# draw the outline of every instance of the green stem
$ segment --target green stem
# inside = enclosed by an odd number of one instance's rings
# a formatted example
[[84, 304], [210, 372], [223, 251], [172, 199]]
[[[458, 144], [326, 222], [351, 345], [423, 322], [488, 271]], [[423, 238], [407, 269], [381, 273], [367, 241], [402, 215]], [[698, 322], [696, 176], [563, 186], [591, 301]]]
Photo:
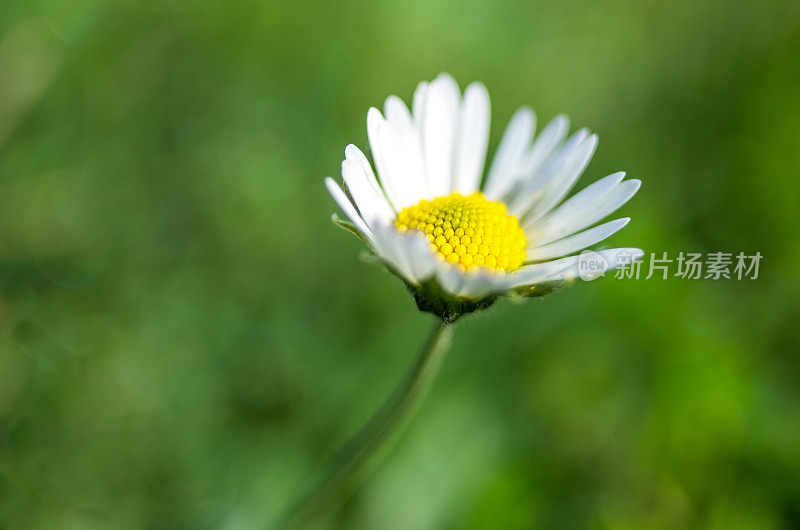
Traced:
[[354, 487], [359, 478], [363, 477], [376, 467], [402, 429], [412, 417], [431, 386], [443, 358], [450, 346], [453, 325], [437, 320], [418, 358], [394, 391], [367, 423], [344, 445], [335, 454], [312, 487], [292, 505], [279, 528], [298, 527], [326, 506], [341, 498], [349, 488]]

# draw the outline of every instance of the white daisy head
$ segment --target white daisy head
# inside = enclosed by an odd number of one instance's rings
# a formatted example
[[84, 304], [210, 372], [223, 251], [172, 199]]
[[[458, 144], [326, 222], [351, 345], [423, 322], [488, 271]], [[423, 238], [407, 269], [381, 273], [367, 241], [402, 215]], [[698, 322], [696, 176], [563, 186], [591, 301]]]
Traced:
[[[415, 296], [419, 308], [451, 321], [466, 313], [490, 306], [499, 295], [541, 296], [579, 275], [580, 258], [574, 254], [609, 237], [628, 223], [627, 217], [595, 225], [630, 199], [640, 187], [640, 180], [625, 180], [622, 171], [600, 179], [564, 201], [594, 153], [598, 138], [584, 128], [567, 137], [569, 119], [559, 114], [535, 136], [536, 114], [526, 106], [514, 113], [484, 178], [484, 168], [490, 128], [490, 102], [485, 85], [474, 81], [462, 93], [452, 76], [441, 73], [435, 80], [418, 84], [410, 110], [398, 96], [387, 97], [383, 112], [371, 107], [367, 115], [367, 129], [375, 170], [358, 146], [347, 145], [342, 166], [343, 188], [329, 177], [324, 183], [349, 221], [333, 219], [360, 237], [392, 272], [403, 280]], [[621, 248], [597, 252], [610, 269], [642, 255], [639, 249]]]

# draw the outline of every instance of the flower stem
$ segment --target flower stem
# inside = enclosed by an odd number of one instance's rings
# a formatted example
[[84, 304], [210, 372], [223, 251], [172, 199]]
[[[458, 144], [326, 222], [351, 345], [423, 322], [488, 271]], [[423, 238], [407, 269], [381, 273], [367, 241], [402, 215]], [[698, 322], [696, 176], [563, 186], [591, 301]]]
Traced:
[[450, 346], [453, 325], [437, 319], [419, 356], [390, 396], [361, 429], [343, 446], [337, 451], [309, 490], [294, 502], [279, 527], [298, 527], [328, 506], [339, 500], [363, 478], [376, 468], [404, 427], [411, 419], [431, 386], [443, 358]]

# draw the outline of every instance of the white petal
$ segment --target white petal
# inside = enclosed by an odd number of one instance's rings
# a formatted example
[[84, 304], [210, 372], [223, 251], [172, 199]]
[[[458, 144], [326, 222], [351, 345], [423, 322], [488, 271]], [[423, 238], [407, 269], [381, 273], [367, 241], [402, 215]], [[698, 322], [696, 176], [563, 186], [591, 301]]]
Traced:
[[415, 204], [427, 195], [427, 187], [419, 170], [414, 168], [411, 163], [413, 159], [406, 147], [407, 141], [400, 137], [391, 125], [384, 122], [383, 126], [378, 130], [378, 144], [380, 148], [386, 174], [385, 181], [389, 182], [394, 192], [396, 206], [400, 209]]
[[[394, 132], [383, 139], [384, 148], [392, 150], [402, 167], [403, 174], [391, 177], [401, 179], [405, 182], [402, 188], [406, 191], [400, 197], [403, 207], [416, 203], [423, 198], [430, 198], [430, 191], [423, 161], [421, 139], [417, 128], [414, 123], [407, 107], [398, 96], [390, 96], [385, 103], [384, 109], [387, 128]], [[387, 162], [393, 164], [399, 162]]]
[[460, 293], [465, 280], [465, 276], [460, 270], [446, 262], [439, 262], [437, 265], [437, 279], [440, 285], [445, 291], [454, 295], [458, 295]]
[[332, 197], [356, 228], [373, 244], [374, 240], [372, 233], [345, 194], [336, 182], [328, 176], [325, 180], [325, 185]]
[[564, 140], [568, 131], [569, 125], [569, 120], [564, 114], [559, 114], [551, 120], [539, 134], [525, 157], [523, 168], [523, 174], [536, 178], [537, 173], [543, 166], [546, 160], [548, 160], [556, 149]]
[[477, 271], [469, 272], [465, 275], [464, 281], [459, 293], [460, 296], [474, 300], [478, 300], [491, 294], [505, 290], [505, 277], [499, 274], [495, 274], [479, 268]]
[[381, 185], [390, 203], [394, 210], [399, 211], [399, 201], [397, 192], [396, 194], [394, 183], [390, 177], [390, 173], [382, 144], [383, 132], [385, 125], [385, 120], [378, 109], [373, 107], [369, 109], [367, 116], [367, 124], [368, 136], [373, 157]]
[[[578, 269], [581, 256], [571, 256], [538, 264], [525, 266], [509, 275], [509, 287], [516, 287], [529, 286], [539, 283], [570, 279], [578, 276]], [[628, 260], [638, 259], [644, 253], [638, 248], [618, 248], [597, 252], [605, 261], [607, 265], [606, 271], [612, 270]]]
[[392, 255], [396, 264], [396, 268], [403, 274], [403, 276], [413, 283], [419, 283], [413, 265], [412, 250], [414, 242], [421, 239], [418, 234], [408, 233], [401, 234], [396, 232], [388, 234], [387, 241], [392, 247]]
[[[362, 166], [363, 173], [367, 176], [368, 180], [375, 191], [380, 193], [385, 196], [383, 189], [379, 185], [372, 167], [364, 153], [356, 145], [350, 144], [345, 147], [345, 155], [346, 159], [355, 160]], [[387, 204], [390, 206], [387, 199]]]
[[[594, 224], [612, 213], [633, 197], [639, 188], [641, 183], [638, 179], [632, 179], [617, 184], [612, 188], [599, 195], [595, 194], [596, 189], [589, 193], [591, 186], [566, 202], [561, 206], [526, 230], [530, 238], [540, 244], [550, 243]], [[614, 174], [602, 180], [608, 179], [600, 189], [606, 186], [615, 179], [619, 178], [619, 174]]]
[[574, 157], [578, 149], [586, 140], [590, 134], [588, 128], [582, 128], [574, 133], [561, 145], [552, 151], [550, 156], [546, 159], [536, 177], [539, 180], [544, 184], [552, 181], [570, 162]]
[[476, 191], [479, 187], [481, 176], [483, 171], [489, 136], [490, 120], [490, 103], [488, 91], [482, 83], [474, 82], [465, 89], [460, 111], [458, 138], [454, 160], [453, 181], [453, 190], [466, 195]]
[[345, 150], [345, 159], [342, 163], [342, 175], [355, 205], [369, 227], [374, 221], [388, 222], [394, 218], [395, 214], [378, 185], [372, 170], [362, 152], [355, 146], [351, 144]]
[[430, 84], [426, 81], [424, 81], [419, 83], [414, 93], [412, 102], [413, 120], [421, 137], [427, 99], [427, 95]]
[[384, 114], [386, 121], [399, 131], [405, 131], [414, 128], [413, 120], [407, 107], [403, 101], [398, 96], [392, 95], [385, 100], [384, 107]]
[[572, 257], [559, 260], [551, 261], [543, 263], [524, 266], [517, 270], [507, 275], [506, 282], [506, 287], [509, 288], [531, 285], [544, 280], [567, 269], [571, 266], [571, 261]]
[[[606, 272], [614, 269], [623, 264], [639, 258], [643, 255], [643, 250], [636, 248], [618, 248], [598, 252], [597, 254], [601, 255], [607, 264]], [[543, 281], [552, 281], [572, 279], [579, 276], [579, 272], [578, 268], [581, 255], [573, 256], [559, 260], [569, 264], [569, 266], [558, 273], [544, 279]]]
[[544, 189], [544, 194], [529, 213], [525, 214], [523, 208], [511, 210], [516, 215], [525, 215], [528, 222], [541, 218], [563, 199], [570, 191], [588, 164], [597, 146], [597, 135], [592, 135], [584, 139], [577, 132], [575, 137], [580, 138], [580, 143], [565, 156], [562, 165], [556, 171]]
[[437, 274], [440, 261], [431, 248], [430, 243], [424, 235], [416, 231], [400, 232], [391, 224], [379, 223], [372, 229], [375, 237], [375, 248], [381, 259], [409, 282], [417, 285], [429, 279]]
[[453, 78], [446, 74], [440, 74], [430, 85], [425, 96], [424, 115], [422, 126], [422, 135], [423, 155], [428, 180], [431, 193], [435, 196], [447, 195], [451, 192], [452, 178], [452, 165], [460, 95], [458, 87]]
[[375, 229], [375, 235], [377, 251], [381, 259], [396, 272], [411, 283], [415, 283], [414, 275], [410, 265], [410, 261], [406, 255], [399, 232], [398, 233], [390, 227], [382, 225], [381, 227]]
[[538, 261], [556, 258], [567, 255], [595, 244], [609, 237], [625, 226], [630, 220], [630, 218], [622, 218], [598, 226], [550, 244], [530, 249], [526, 251], [526, 261]]
[[420, 234], [415, 232], [401, 233], [397, 231], [393, 225], [380, 223], [373, 228], [375, 243], [375, 249], [381, 259], [398, 274], [411, 283], [418, 283], [420, 275], [425, 271], [415, 263], [415, 256], [420, 240], [427, 244], [427, 240]]
[[[535, 174], [526, 177], [528, 182], [522, 182], [522, 188], [515, 190], [514, 196], [507, 198], [510, 213], [521, 218], [530, 212], [534, 206], [546, 201], [551, 196], [554, 187], [568, 168], [575, 155], [577, 150], [589, 135], [588, 130], [584, 128], [578, 131], [568, 138], [566, 142], [552, 152], [545, 162], [538, 169]], [[526, 181], [525, 177], [519, 181]]]
[[506, 128], [490, 168], [484, 192], [488, 198], [497, 200], [501, 198], [504, 193], [510, 189], [519, 173], [519, 164], [533, 136], [536, 120], [535, 112], [527, 107], [522, 107], [514, 115]]
[[558, 212], [558, 217], [564, 219], [585, 209], [589, 204], [615, 187], [625, 176], [625, 172], [617, 172], [601, 179], [588, 186], [563, 203], [557, 210], [549, 214], [543, 219], [538, 221], [528, 222], [523, 225], [527, 232], [529, 230], [536, 232], [546, 222], [555, 221], [556, 212]]
[[418, 284], [434, 276], [437, 267], [438, 259], [434, 253], [428, 240], [420, 234], [411, 240], [408, 246], [411, 270]]

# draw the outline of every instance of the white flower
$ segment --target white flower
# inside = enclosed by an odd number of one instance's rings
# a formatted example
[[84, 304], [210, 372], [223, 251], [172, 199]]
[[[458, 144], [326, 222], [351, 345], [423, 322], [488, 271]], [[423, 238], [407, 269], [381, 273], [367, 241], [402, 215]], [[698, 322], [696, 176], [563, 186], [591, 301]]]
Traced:
[[[482, 185], [490, 124], [490, 102], [485, 85], [475, 82], [466, 87], [462, 95], [453, 77], [441, 73], [434, 81], [420, 83], [413, 96], [412, 112], [397, 95], [387, 97], [383, 113], [372, 107], [367, 114], [368, 136], [377, 175], [359, 147], [347, 145], [341, 170], [346, 192], [329, 177], [326, 186], [351, 223], [334, 219], [361, 237], [391, 271], [401, 278], [414, 293], [420, 308], [451, 320], [464, 313], [489, 305], [500, 295], [537, 296], [579, 275], [580, 260], [576, 253], [611, 236], [628, 223], [629, 218], [618, 219], [592, 227], [628, 201], [640, 187], [640, 180], [625, 180], [622, 171], [600, 179], [562, 203], [589, 162], [598, 138], [583, 128], [567, 138], [568, 118], [559, 114], [533, 139], [537, 119], [532, 109], [523, 106], [511, 118]], [[609, 269], [643, 254], [639, 249], [621, 248], [599, 251]]]

